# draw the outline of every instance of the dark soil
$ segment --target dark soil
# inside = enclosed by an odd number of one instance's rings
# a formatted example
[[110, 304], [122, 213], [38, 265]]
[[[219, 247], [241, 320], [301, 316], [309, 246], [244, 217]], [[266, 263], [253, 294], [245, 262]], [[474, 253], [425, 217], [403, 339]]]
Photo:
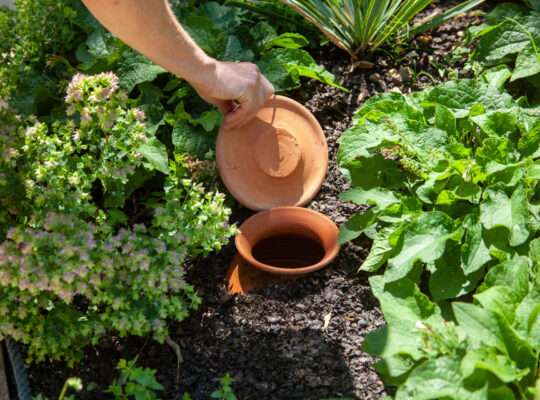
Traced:
[[[361, 351], [360, 346], [365, 336], [385, 324], [378, 304], [369, 287], [368, 274], [356, 272], [369, 250], [370, 240], [361, 238], [343, 246], [337, 259], [329, 266], [304, 278], [275, 285], [244, 295], [229, 296], [226, 292], [225, 272], [235, 253], [234, 244], [230, 244], [219, 253], [192, 261], [186, 267], [186, 280], [196, 287], [202, 300], [200, 307], [181, 323], [172, 323], [170, 330], [172, 339], [181, 346], [184, 361], [177, 371], [177, 358], [171, 347], [148, 338], [131, 337], [124, 339], [109, 337], [98, 345], [87, 349], [84, 361], [71, 370], [62, 363], [50, 361], [30, 366], [29, 373], [33, 394], [42, 393], [56, 400], [66, 378], [76, 376], [81, 377], [86, 388], [93, 381], [98, 388], [77, 395], [78, 399], [104, 399], [109, 397], [102, 392], [118, 374], [116, 366], [120, 358], [131, 359], [138, 355], [138, 365], [157, 369], [157, 380], [166, 387], [158, 396], [164, 399], [180, 399], [185, 391], [194, 399], [208, 399], [219, 386], [217, 379], [228, 373], [237, 380], [231, 385], [238, 399], [317, 399], [342, 396], [360, 399], [377, 399], [393, 392], [382, 383], [372, 364], [377, 360]], [[342, 85], [350, 89], [350, 94], [306, 79], [302, 88], [289, 95], [305, 105], [319, 121], [327, 138], [329, 150], [329, 168], [327, 177], [319, 193], [307, 206], [328, 216], [340, 227], [353, 214], [363, 211], [359, 207], [339, 200], [338, 195], [348, 188], [335, 163], [338, 146], [335, 142], [350, 125], [352, 115], [365, 100], [377, 93], [398, 89], [405, 94], [418, 90], [441, 80], [436, 68], [429, 62], [430, 55], [439, 63], [450, 52], [468, 24], [481, 22], [481, 17], [470, 15], [457, 19], [413, 41], [410, 47], [402, 51], [402, 56], [414, 50], [417, 54], [395, 62], [390, 55], [379, 53], [371, 60], [375, 66], [371, 69], [357, 69], [350, 73], [351, 60], [347, 54], [329, 45], [312, 52], [315, 59], [338, 77]], [[400, 83], [389, 77], [389, 71], [407, 66], [414, 72], [411, 80]], [[231, 220], [239, 224], [253, 213], [237, 206]], [[485, 3], [482, 9], [489, 9], [494, 5]], [[451, 66], [460, 69], [459, 63]]]

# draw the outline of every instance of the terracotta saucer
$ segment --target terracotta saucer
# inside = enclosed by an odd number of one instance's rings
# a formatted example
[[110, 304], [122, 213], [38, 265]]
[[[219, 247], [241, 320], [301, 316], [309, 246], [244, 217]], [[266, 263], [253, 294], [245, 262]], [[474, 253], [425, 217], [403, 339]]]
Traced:
[[319, 123], [307, 109], [293, 100], [282, 96], [275, 96], [268, 100], [253, 119], [240, 129], [229, 130], [221, 128], [218, 135], [216, 147], [216, 155], [221, 177], [226, 187], [237, 200], [245, 206], [253, 210], [258, 211], [280, 206], [302, 206], [312, 199], [321, 187], [327, 171], [328, 161], [328, 152], [325, 137]]

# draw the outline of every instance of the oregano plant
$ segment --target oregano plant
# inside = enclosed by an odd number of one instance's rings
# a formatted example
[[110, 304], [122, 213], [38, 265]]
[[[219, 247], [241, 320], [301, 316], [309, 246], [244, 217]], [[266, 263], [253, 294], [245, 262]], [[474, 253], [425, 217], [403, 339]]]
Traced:
[[[29, 359], [43, 360], [47, 355], [66, 360], [70, 364], [79, 359], [86, 344], [95, 343], [109, 331], [115, 331], [121, 336], [150, 334], [161, 342], [167, 334], [167, 319], [183, 320], [190, 308], [196, 308], [200, 301], [193, 288], [183, 280], [183, 264], [188, 259], [220, 248], [237, 229], [227, 223], [230, 210], [224, 206], [224, 195], [204, 188], [189, 173], [190, 169], [183, 156], [177, 154], [170, 163], [165, 145], [146, 131], [144, 111], [126, 106], [127, 96], [118, 89], [118, 78], [111, 72], [92, 76], [76, 74], [68, 85], [65, 99], [67, 113], [72, 119], [45, 121], [21, 117], [12, 108], [3, 109], [0, 115], [0, 199], [2, 206], [0, 216], [0, 339], [8, 335], [28, 345]], [[160, 173], [163, 188], [136, 207], [143, 208], [135, 215], [125, 206], [126, 198], [150, 177]]]

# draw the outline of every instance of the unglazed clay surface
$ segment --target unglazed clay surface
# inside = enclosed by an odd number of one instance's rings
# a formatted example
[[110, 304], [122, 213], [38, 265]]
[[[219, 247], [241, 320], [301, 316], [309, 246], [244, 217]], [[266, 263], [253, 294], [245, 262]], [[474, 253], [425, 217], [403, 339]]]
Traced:
[[[238, 252], [247, 263], [252, 266], [273, 274], [288, 275], [296, 275], [309, 273], [322, 268], [330, 263], [337, 255], [340, 247], [337, 242], [338, 230], [337, 226], [326, 216], [313, 210], [297, 207], [278, 207], [260, 212], [247, 219], [240, 227], [241, 234], [237, 236], [235, 241]], [[265, 239], [276, 237], [281, 235], [299, 236], [309, 239], [319, 245], [323, 250], [322, 258], [311, 265], [302, 266], [297, 268], [287, 267], [282, 267], [266, 264], [255, 257], [253, 249]], [[297, 252], [302, 260], [303, 249], [298, 247]], [[275, 249], [277, 255], [280, 249]], [[288, 247], [294, 247], [293, 243]], [[287, 254], [287, 258], [292, 257]]]
[[302, 206], [312, 199], [321, 187], [327, 171], [328, 161], [327, 143], [320, 125], [310, 112], [297, 102], [282, 96], [274, 96], [266, 102], [257, 115], [247, 125], [237, 130], [227, 130], [222, 128], [219, 133], [216, 146], [216, 155], [222, 179], [226, 187], [237, 200], [248, 208], [257, 211], [280, 206]]

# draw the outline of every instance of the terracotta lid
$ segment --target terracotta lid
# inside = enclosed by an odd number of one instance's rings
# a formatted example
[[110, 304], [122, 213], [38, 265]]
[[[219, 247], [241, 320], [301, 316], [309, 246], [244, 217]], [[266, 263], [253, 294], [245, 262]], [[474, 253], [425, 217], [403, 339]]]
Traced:
[[237, 200], [245, 206], [256, 211], [282, 206], [303, 206], [314, 197], [320, 188], [326, 175], [328, 162], [328, 152], [325, 137], [319, 123], [307, 109], [293, 100], [282, 96], [274, 96], [265, 103], [256, 116], [242, 128], [229, 130], [221, 128], [218, 135], [216, 147], [216, 155], [221, 177], [226, 187]]

